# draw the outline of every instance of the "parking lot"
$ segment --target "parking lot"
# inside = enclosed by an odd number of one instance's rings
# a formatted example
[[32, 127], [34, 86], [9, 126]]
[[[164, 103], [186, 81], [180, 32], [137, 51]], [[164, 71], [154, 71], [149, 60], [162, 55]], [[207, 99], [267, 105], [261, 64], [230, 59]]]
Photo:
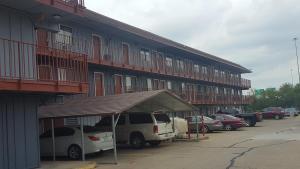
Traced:
[[299, 159], [300, 145], [300, 117], [295, 118], [287, 118], [283, 120], [265, 120], [257, 124], [257, 127], [247, 127], [236, 131], [226, 132], [220, 132], [208, 134], [209, 139], [196, 142], [186, 142], [180, 141], [172, 143], [165, 143], [157, 147], [150, 147], [140, 150], [135, 150], [125, 147], [119, 148], [119, 165], [104, 164], [112, 160], [111, 155], [108, 151], [100, 155], [89, 157], [87, 160], [96, 161], [98, 169], [107, 169], [199, 169], [260, 169], [300, 169]]

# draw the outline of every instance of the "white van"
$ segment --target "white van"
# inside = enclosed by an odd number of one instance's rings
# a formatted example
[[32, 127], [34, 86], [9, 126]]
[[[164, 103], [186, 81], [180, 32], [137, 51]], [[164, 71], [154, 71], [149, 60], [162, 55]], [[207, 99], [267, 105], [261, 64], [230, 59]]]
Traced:
[[[146, 144], [144, 143], [149, 143], [150, 145], [155, 146], [159, 145], [162, 141], [169, 140], [175, 137], [175, 133], [173, 131], [171, 120], [167, 114], [159, 112], [149, 113], [140, 112], [138, 113], [124, 113], [120, 115], [117, 125], [116, 130], [117, 143], [123, 143], [130, 144], [134, 148], [141, 148]], [[98, 128], [107, 129], [111, 129], [111, 117], [104, 117], [101, 121], [95, 125]]]

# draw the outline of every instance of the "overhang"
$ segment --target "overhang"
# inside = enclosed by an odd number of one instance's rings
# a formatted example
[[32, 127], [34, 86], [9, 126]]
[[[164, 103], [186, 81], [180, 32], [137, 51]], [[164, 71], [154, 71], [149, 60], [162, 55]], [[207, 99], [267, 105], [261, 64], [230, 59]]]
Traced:
[[107, 115], [118, 114], [124, 112], [152, 112], [156, 111], [177, 112], [195, 111], [198, 109], [190, 104], [184, 101], [177, 96], [173, 94], [166, 90], [158, 90], [154, 91], [149, 91], [143, 92], [129, 93], [117, 95], [102, 96], [94, 97], [87, 97], [70, 100], [66, 101], [62, 104], [56, 104], [39, 107], [38, 115], [40, 119], [51, 118], [74, 117], [90, 116], [101, 115]]

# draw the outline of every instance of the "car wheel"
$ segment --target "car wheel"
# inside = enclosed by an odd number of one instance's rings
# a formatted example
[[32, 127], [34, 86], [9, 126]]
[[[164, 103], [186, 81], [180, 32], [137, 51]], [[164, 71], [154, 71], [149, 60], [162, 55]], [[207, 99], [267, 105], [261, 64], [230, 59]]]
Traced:
[[152, 146], [159, 146], [161, 142], [162, 141], [151, 141], [148, 143]]
[[133, 135], [132, 135], [130, 139], [130, 143], [131, 147], [136, 149], [140, 149], [144, 147], [145, 143], [144, 137], [140, 134], [135, 134]]
[[81, 159], [82, 155], [82, 151], [80, 147], [77, 145], [71, 145], [68, 150], [68, 158], [72, 160], [76, 160]]
[[274, 117], [277, 121], [278, 120], [280, 119], [279, 115], [275, 115]]
[[245, 122], [247, 125], [247, 127], [251, 126], [251, 120], [250, 119], [246, 119]]
[[227, 131], [229, 131], [233, 130], [233, 129], [231, 125], [225, 125], [224, 129]]

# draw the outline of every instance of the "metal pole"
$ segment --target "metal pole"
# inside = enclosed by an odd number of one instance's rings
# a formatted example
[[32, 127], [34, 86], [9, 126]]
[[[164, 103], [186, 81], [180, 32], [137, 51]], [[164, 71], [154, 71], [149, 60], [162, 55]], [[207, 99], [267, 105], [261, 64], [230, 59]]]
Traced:
[[203, 136], [205, 136], [204, 127], [204, 118], [203, 113], [201, 113], [201, 117], [202, 123], [201, 122], [202, 126], [202, 132]]
[[175, 132], [175, 114], [174, 113], [176, 112], [172, 112], [172, 127], [174, 134]]
[[293, 71], [293, 69], [291, 69], [291, 74], [292, 86], [294, 86]]
[[84, 118], [80, 117], [80, 122], [81, 136], [81, 140], [82, 154], [82, 161], [85, 161], [85, 147], [84, 138], [83, 123], [83, 119]]
[[299, 61], [297, 47], [297, 42], [298, 38], [295, 37], [294, 39], [295, 45], [296, 55], [297, 59], [297, 63], [298, 75], [299, 80], [298, 82], [300, 85], [300, 74], [299, 65]]
[[199, 140], [199, 127], [198, 118], [198, 116], [199, 118], [198, 113], [196, 113], [196, 128], [197, 136], [197, 140]]
[[114, 156], [115, 164], [118, 164], [117, 154], [116, 143], [116, 138], [115, 129], [116, 125], [115, 124], [114, 115], [112, 115], [112, 124], [113, 138], [113, 142], [114, 152]]
[[56, 150], [55, 142], [55, 138], [54, 125], [54, 121], [52, 117], [51, 121], [51, 125], [52, 139], [52, 145], [53, 157], [53, 161], [57, 160], [56, 159], [56, 152], [55, 148]]

